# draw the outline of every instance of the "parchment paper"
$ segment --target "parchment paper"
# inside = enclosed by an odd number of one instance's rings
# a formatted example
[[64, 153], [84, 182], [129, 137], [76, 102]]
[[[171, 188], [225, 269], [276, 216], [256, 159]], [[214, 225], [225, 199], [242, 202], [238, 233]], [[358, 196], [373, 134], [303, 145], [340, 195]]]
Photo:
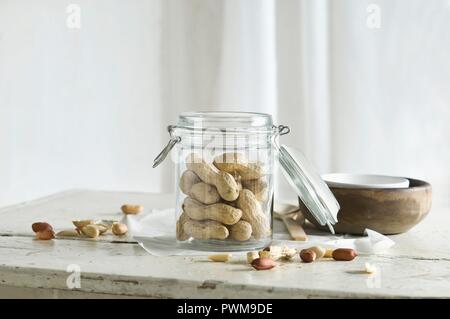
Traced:
[[[175, 218], [174, 209], [169, 209], [157, 210], [155, 209], [148, 212], [137, 215], [127, 215], [123, 218], [122, 222], [126, 223], [129, 229], [129, 235], [135, 240], [148, 252], [153, 255], [160, 256], [180, 255], [193, 256], [201, 256], [210, 254], [211, 252], [193, 250], [184, 248], [177, 245], [175, 237]], [[366, 236], [333, 235], [329, 233], [314, 231], [314, 234], [308, 234], [308, 241], [304, 242], [291, 240], [289, 235], [280, 221], [274, 220], [274, 226], [273, 245], [286, 245], [293, 248], [301, 249], [310, 247], [315, 245], [319, 245], [325, 248], [353, 248], [357, 250], [358, 254], [374, 254], [381, 253], [391, 247], [396, 243], [387, 237], [373, 230], [365, 229]]]

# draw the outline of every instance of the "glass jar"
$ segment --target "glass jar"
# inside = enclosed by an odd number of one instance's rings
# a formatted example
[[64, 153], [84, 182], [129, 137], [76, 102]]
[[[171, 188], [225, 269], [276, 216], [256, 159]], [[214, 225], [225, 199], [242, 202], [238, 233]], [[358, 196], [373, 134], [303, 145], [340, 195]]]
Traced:
[[[290, 152], [284, 146], [278, 147], [278, 136], [289, 133], [289, 128], [285, 126], [274, 126], [270, 114], [237, 112], [189, 112], [180, 114], [177, 125], [168, 127], [171, 138], [167, 146], [155, 159], [154, 168], [164, 159], [175, 145], [176, 152], [172, 152], [172, 158], [176, 163], [176, 197], [175, 210], [177, 243], [181, 246], [198, 250], [228, 251], [260, 249], [269, 245], [272, 240], [272, 220], [274, 201], [274, 165], [275, 153], [281, 154], [280, 162], [290, 182], [306, 200], [318, 201], [319, 209], [323, 209], [323, 200], [314, 195], [318, 185], [308, 185], [312, 172], [303, 173], [302, 166], [297, 165]], [[318, 222], [324, 222], [330, 226], [330, 218], [326, 217]], [[318, 178], [320, 186], [326, 185]], [[305, 202], [308, 207], [312, 206]]]

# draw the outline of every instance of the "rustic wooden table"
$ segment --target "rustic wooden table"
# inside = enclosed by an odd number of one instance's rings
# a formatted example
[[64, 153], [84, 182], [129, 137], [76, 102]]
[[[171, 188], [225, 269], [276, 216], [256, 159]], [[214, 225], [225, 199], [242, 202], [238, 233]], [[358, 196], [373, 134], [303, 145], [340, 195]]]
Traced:
[[[65, 192], [13, 206], [0, 209], [0, 297], [44, 298], [129, 297], [174, 298], [274, 298], [380, 297], [384, 298], [401, 297], [450, 297], [450, 216], [447, 210], [434, 208], [425, 221], [406, 234], [391, 236], [397, 244], [387, 252], [379, 255], [361, 256], [351, 263], [324, 260], [310, 264], [295, 262], [284, 264], [269, 271], [254, 271], [246, 264], [244, 256], [238, 256], [229, 263], [211, 263], [203, 256], [193, 257], [175, 256], [159, 257], [150, 255], [137, 244], [117, 241], [111, 236], [98, 240], [83, 240], [57, 239], [50, 241], [36, 241], [30, 227], [32, 222], [45, 220], [51, 223], [55, 229], [68, 228], [72, 219], [94, 218], [120, 219], [118, 208], [123, 202], [141, 203], [147, 207], [166, 208], [171, 206], [173, 197], [169, 194], [155, 194], [77, 190]], [[378, 266], [379, 272], [371, 276], [361, 272], [366, 261]], [[80, 288], [69, 287], [67, 281], [71, 282], [76, 270], [80, 270]]]

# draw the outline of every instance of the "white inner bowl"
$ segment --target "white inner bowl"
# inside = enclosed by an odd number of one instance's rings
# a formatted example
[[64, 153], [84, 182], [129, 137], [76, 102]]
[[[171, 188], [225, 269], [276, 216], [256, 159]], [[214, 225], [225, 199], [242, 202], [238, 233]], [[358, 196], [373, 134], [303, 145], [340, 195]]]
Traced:
[[322, 175], [322, 179], [325, 180], [330, 187], [341, 188], [374, 188], [378, 189], [383, 188], [409, 188], [409, 180], [405, 178], [399, 177], [379, 175], [361, 174], [332, 173], [334, 174], [326, 174]]

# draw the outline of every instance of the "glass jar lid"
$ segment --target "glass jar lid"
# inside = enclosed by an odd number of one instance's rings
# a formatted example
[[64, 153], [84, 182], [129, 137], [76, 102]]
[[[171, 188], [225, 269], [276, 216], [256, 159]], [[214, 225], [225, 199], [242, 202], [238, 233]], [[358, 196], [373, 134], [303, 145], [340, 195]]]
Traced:
[[258, 129], [271, 130], [273, 125], [272, 116], [264, 113], [248, 112], [184, 112], [179, 115], [177, 127], [188, 129], [194, 129], [198, 130], [204, 128], [214, 128], [227, 130], [232, 129], [236, 130], [241, 129], [245, 130]]
[[337, 215], [340, 207], [332, 192], [304, 155], [299, 151], [282, 144], [278, 149], [278, 157], [283, 172], [286, 178], [304, 204], [318, 222], [323, 226], [327, 225], [334, 235], [333, 225], [337, 222]]

